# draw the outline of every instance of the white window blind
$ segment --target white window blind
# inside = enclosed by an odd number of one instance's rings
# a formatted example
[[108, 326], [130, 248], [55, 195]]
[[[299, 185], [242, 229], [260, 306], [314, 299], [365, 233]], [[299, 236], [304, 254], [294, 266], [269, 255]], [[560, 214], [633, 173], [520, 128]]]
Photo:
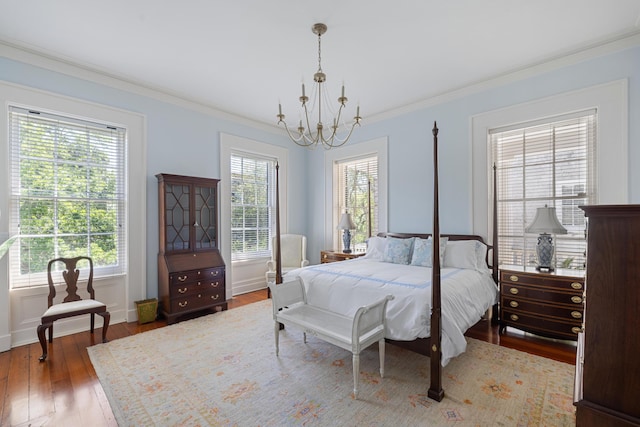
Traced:
[[500, 263], [525, 266], [536, 265], [535, 249], [538, 235], [525, 233], [525, 228], [533, 221], [537, 208], [547, 205], [555, 208], [559, 221], [568, 230], [567, 234], [554, 236], [556, 265], [560, 267], [580, 269], [584, 268], [586, 246], [584, 213], [578, 206], [597, 202], [596, 139], [597, 115], [595, 109], [517, 126], [490, 130], [489, 135], [493, 159], [497, 172], [498, 237]]
[[12, 287], [26, 287], [46, 284], [46, 268], [49, 260], [59, 257], [90, 256], [94, 263], [94, 277], [126, 273], [125, 221], [126, 189], [125, 155], [126, 129], [84, 120], [14, 107], [9, 107], [9, 130], [11, 181], [11, 232], [19, 235], [19, 241], [11, 248], [10, 271]]
[[[335, 223], [338, 224], [342, 213], [349, 212], [357, 229], [352, 232], [351, 244], [353, 252], [365, 252], [368, 237], [377, 235], [378, 229], [378, 156], [369, 157], [345, 160], [337, 162], [337, 171], [339, 186], [339, 197], [340, 205]], [[337, 230], [338, 240], [342, 246], [342, 230]], [[340, 246], [340, 250], [345, 249]]]
[[270, 243], [272, 232], [272, 216], [275, 216], [275, 160], [245, 153], [234, 152], [231, 156], [231, 233], [232, 261], [269, 257], [271, 253]]

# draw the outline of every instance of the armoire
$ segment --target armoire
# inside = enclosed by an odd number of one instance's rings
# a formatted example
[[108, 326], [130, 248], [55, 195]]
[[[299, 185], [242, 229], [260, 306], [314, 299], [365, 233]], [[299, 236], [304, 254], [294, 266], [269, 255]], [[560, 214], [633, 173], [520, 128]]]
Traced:
[[640, 426], [640, 205], [593, 205], [582, 207], [587, 218], [587, 254], [585, 284], [585, 308], [584, 327], [578, 342], [576, 369], [576, 426]]

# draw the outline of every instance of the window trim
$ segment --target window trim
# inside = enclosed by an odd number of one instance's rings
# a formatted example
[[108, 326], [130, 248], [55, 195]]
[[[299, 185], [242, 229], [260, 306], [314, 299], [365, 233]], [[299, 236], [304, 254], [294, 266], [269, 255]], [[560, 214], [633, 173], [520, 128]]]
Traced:
[[500, 109], [479, 114], [471, 117], [472, 170], [470, 186], [472, 190], [472, 210], [469, 214], [472, 220], [473, 232], [487, 238], [492, 235], [492, 219], [489, 212], [493, 199], [493, 179], [488, 130], [528, 122], [547, 117], [559, 116], [571, 112], [596, 108], [598, 112], [597, 147], [596, 151], [598, 176], [598, 204], [628, 204], [628, 164], [618, 162], [620, 158], [626, 159], [628, 152], [628, 79], [621, 79], [615, 81]]
[[334, 206], [339, 195], [337, 191], [337, 179], [334, 179], [334, 164], [339, 161], [361, 157], [378, 156], [378, 228], [379, 232], [387, 231], [388, 223], [388, 137], [383, 137], [355, 144], [349, 144], [342, 147], [329, 150], [325, 152], [325, 216], [324, 221], [325, 227], [323, 248], [338, 248], [337, 235], [334, 231], [338, 227], [339, 217], [334, 217]]

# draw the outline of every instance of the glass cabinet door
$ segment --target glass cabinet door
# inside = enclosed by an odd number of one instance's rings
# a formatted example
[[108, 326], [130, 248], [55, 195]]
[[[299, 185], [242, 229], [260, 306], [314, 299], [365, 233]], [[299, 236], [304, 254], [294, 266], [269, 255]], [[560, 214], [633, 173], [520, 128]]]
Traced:
[[173, 184], [167, 183], [165, 187], [165, 202], [166, 210], [165, 214], [166, 218], [165, 230], [166, 236], [166, 252], [190, 250], [190, 185]]
[[195, 186], [194, 191], [194, 200], [195, 204], [194, 208], [195, 220], [194, 226], [195, 240], [195, 249], [212, 249], [217, 247], [217, 207], [217, 194], [215, 187], [207, 187]]

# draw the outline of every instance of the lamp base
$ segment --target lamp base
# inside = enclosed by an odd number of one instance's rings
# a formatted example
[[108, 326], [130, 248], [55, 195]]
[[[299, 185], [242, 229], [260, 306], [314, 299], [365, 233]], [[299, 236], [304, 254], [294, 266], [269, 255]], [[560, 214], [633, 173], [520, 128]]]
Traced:
[[538, 260], [538, 266], [535, 268], [539, 271], [554, 271], [553, 262], [554, 248], [553, 243], [553, 239], [551, 235], [546, 233], [541, 233], [538, 238], [536, 249]]
[[350, 253], [353, 251], [350, 249], [350, 245], [351, 235], [350, 230], [346, 229], [348, 230], [344, 230], [343, 237], [343, 247], [344, 245], [343, 253]]

